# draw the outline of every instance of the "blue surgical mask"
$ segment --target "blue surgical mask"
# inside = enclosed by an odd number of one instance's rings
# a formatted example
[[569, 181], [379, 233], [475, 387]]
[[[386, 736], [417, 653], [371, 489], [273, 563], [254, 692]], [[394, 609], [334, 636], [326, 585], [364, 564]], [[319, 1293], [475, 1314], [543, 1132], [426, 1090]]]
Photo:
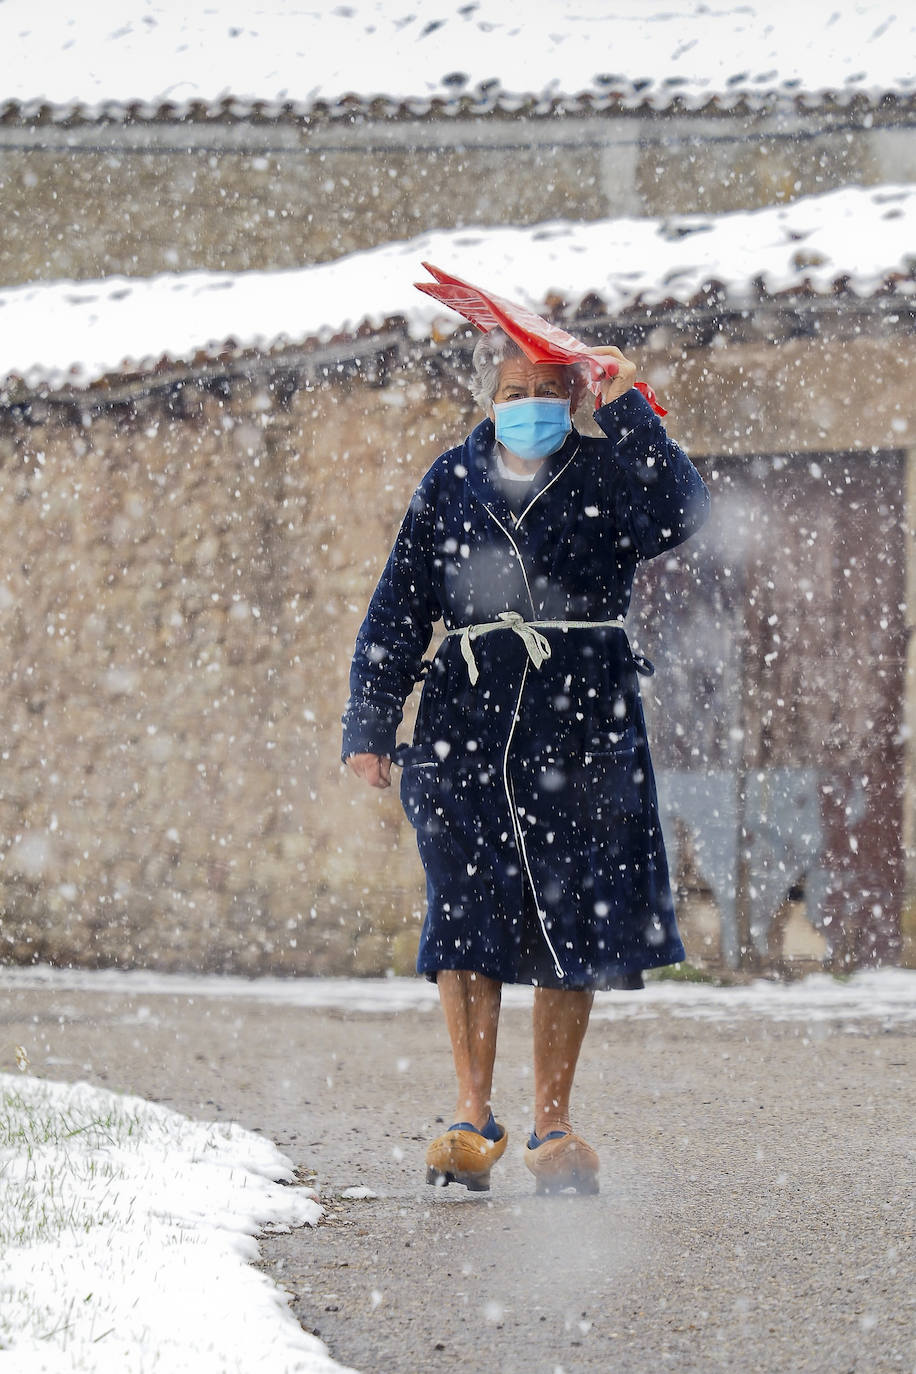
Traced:
[[509, 451], [526, 461], [540, 461], [561, 448], [571, 428], [569, 399], [549, 398], [521, 398], [494, 405], [496, 439]]

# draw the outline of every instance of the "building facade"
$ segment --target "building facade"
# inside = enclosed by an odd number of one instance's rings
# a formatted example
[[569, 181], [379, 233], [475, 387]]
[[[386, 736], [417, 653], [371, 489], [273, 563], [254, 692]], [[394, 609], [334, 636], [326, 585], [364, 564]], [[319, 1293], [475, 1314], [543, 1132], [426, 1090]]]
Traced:
[[[392, 794], [369, 795], [341, 771], [338, 726], [354, 635], [400, 516], [422, 471], [476, 419], [461, 382], [469, 339], [415, 341], [393, 322], [317, 345], [203, 349], [198, 357], [96, 379], [90, 388], [15, 385], [0, 408], [0, 615], [6, 648], [0, 679], [0, 958], [246, 972], [371, 973], [411, 969], [424, 894], [412, 836]], [[911, 957], [916, 870], [916, 684], [909, 632], [916, 616], [913, 267], [867, 299], [797, 289], [730, 312], [711, 281], [704, 296], [607, 317], [596, 297], [570, 323], [584, 337], [619, 341], [670, 405], [670, 432], [690, 451], [714, 493], [714, 518], [697, 541], [640, 574], [631, 618], [658, 671], [645, 695], [691, 959], [739, 968], [782, 967], [793, 952], [841, 969]], [[194, 106], [111, 104], [89, 109], [9, 102], [0, 109], [0, 285], [196, 270], [243, 271], [309, 266], [437, 228], [727, 212], [781, 203], [850, 183], [878, 186], [916, 182], [913, 93], [731, 96], [696, 106], [611, 92], [512, 102], [486, 92], [418, 103], [351, 98], [307, 108], [231, 100]]]

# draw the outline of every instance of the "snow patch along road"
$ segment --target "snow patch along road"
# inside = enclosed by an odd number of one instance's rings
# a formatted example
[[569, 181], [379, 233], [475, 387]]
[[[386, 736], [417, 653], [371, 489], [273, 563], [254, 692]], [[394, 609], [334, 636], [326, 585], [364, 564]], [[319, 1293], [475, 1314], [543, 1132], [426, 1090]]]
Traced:
[[[843, 979], [819, 972], [790, 983], [760, 979], [737, 987], [663, 980], [649, 982], [642, 993], [598, 993], [593, 1017], [606, 1020], [655, 1018], [666, 1014], [678, 1018], [732, 1022], [747, 1017], [789, 1021], [916, 1023], [916, 970], [889, 968], [859, 972]], [[435, 985], [422, 978], [246, 978], [234, 976], [165, 974], [143, 971], [57, 969], [47, 965], [27, 968], [0, 968], [0, 991], [53, 989], [139, 996], [165, 995], [192, 998], [243, 999], [278, 1005], [369, 1014], [432, 1009], [439, 1005]], [[521, 986], [505, 986], [502, 1004], [509, 1008], [530, 1006], [533, 989]]]
[[157, 1374], [341, 1374], [322, 1343], [301, 1328], [288, 1309], [288, 1298], [264, 1275], [249, 1266], [260, 1257], [256, 1235], [316, 1224], [322, 1211], [312, 1189], [281, 1186], [294, 1180], [290, 1162], [268, 1141], [233, 1124], [201, 1124], [136, 1097], [122, 1096], [81, 1083], [71, 1085], [0, 1074], [0, 1245], [4, 1259], [0, 1288], [0, 1349], [9, 1355], [18, 1374]]

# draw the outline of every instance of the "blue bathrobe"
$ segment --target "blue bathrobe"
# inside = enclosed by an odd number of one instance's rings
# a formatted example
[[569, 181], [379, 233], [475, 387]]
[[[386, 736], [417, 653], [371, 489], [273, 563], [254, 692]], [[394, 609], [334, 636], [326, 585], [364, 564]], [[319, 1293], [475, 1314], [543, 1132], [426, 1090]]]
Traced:
[[[343, 757], [359, 751], [391, 756], [402, 765], [401, 800], [415, 831], [427, 881], [427, 912], [419, 944], [418, 971], [434, 978], [439, 969], [470, 969], [497, 980], [566, 988], [608, 987], [685, 957], [675, 920], [638, 680], [652, 666], [633, 651], [623, 627], [636, 565], [684, 542], [705, 520], [710, 497], [699, 474], [637, 390], [596, 411], [603, 438], [576, 433], [538, 469], [526, 506], [516, 518], [493, 475], [494, 426], [483, 420], [463, 443], [438, 457], [415, 493], [358, 635], [344, 720]], [[406, 697], [425, 676], [413, 741], [395, 745]], [[447, 633], [431, 662], [423, 664], [435, 623], [441, 620]]]

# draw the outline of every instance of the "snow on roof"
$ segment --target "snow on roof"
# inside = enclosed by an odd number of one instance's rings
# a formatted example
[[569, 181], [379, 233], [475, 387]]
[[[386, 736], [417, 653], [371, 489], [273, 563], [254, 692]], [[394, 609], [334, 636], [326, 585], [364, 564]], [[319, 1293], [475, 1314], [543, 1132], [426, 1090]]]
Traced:
[[426, 260], [542, 311], [548, 299], [559, 297], [573, 309], [586, 297], [598, 296], [611, 317], [651, 305], [690, 305], [717, 283], [722, 308], [753, 306], [762, 296], [801, 291], [829, 296], [840, 291], [864, 298], [892, 288], [910, 299], [916, 294], [916, 187], [885, 186], [878, 188], [847, 188], [782, 206], [723, 215], [610, 220], [588, 223], [553, 222], [527, 228], [475, 228], [434, 232], [296, 271], [168, 274], [148, 279], [116, 277], [90, 281], [33, 284], [0, 291], [0, 378], [19, 377], [29, 387], [85, 386], [115, 372], [151, 368], [159, 359], [188, 360], [231, 339], [238, 348], [266, 348], [284, 341], [327, 340], [383, 327], [385, 320], [401, 316], [414, 339], [443, 335], [464, 322], [412, 286], [426, 277], [420, 262]]
[[776, 92], [790, 98], [831, 91], [844, 100], [863, 93], [875, 102], [888, 93], [915, 93], [916, 10], [878, 0], [841, 4], [834, 0], [770, 0], [766, 3], [690, 0], [552, 0], [549, 6], [519, 5], [516, 0], [362, 0], [253, 0], [210, 0], [204, 7], [181, 0], [97, 0], [77, 6], [70, 0], [0, 0], [0, 50], [6, 58], [0, 78], [0, 103], [99, 108], [108, 103], [147, 102], [153, 112], [166, 101], [182, 107], [226, 99], [309, 109], [322, 102], [333, 107], [350, 95], [364, 102], [376, 96], [395, 101], [401, 113], [426, 113], [432, 100], [443, 101], [446, 113], [466, 106], [511, 108], [513, 100], [535, 97], [548, 101], [589, 91], [599, 101], [666, 108], [674, 101], [693, 108], [715, 99], [727, 105]]

